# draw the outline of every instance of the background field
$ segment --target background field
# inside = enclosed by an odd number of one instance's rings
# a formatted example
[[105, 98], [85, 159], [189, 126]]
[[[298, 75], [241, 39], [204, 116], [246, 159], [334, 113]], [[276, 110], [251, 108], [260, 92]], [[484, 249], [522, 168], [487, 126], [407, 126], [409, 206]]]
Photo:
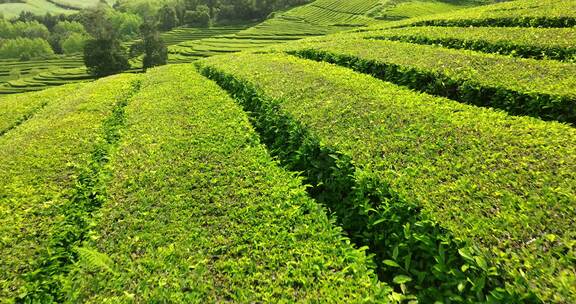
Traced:
[[[331, 0], [319, 0], [310, 4], [274, 14], [271, 18], [261, 23], [231, 26], [216, 26], [209, 28], [178, 28], [161, 34], [169, 49], [169, 63], [184, 63], [215, 55], [257, 49], [313, 36], [319, 36], [379, 23], [383, 20], [396, 20], [433, 13], [451, 11], [485, 3], [480, 1], [471, 1], [443, 2], [434, 0], [426, 1], [355, 0], [351, 1]], [[21, 62], [17, 60], [7, 61], [0, 69], [0, 94], [7, 94], [40, 90], [47, 87], [90, 78], [82, 67], [79, 55], [44, 60], [35, 60], [28, 62]], [[11, 12], [13, 7], [35, 6], [34, 12], [41, 13], [54, 8], [54, 12], [65, 12], [63, 8], [45, 1], [36, 0], [25, 4], [0, 4], [2, 11]], [[62, 0], [57, 3], [67, 3], [67, 8], [71, 6], [79, 8], [86, 7], [95, 2], [67, 1]], [[142, 58], [135, 58], [130, 62], [134, 68], [141, 66]], [[67, 13], [75, 12], [75, 10], [66, 9]]]

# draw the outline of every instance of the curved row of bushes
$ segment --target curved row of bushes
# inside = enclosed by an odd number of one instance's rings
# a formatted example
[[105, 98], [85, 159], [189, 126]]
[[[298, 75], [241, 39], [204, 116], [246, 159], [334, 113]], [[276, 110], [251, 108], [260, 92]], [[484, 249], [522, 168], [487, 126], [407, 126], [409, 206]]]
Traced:
[[195, 303], [230, 302], [243, 303], [296, 302], [380, 303], [389, 299], [391, 289], [377, 282], [363, 249], [354, 249], [332, 224], [321, 207], [307, 196], [300, 179], [278, 167], [260, 143], [241, 108], [218, 86], [200, 75], [189, 65], [161, 67], [146, 74], [141, 90], [130, 102], [126, 109], [126, 127], [121, 144], [111, 160], [112, 177], [107, 185], [108, 195], [92, 229], [92, 237], [78, 250], [82, 258], [68, 278], [66, 291], [70, 302], [155, 302]]
[[[48, 303], [61, 300], [58, 288], [61, 284], [61, 278], [75, 258], [72, 248], [85, 238], [89, 219], [89, 212], [97, 206], [92, 203], [99, 198], [100, 192], [91, 181], [99, 177], [99, 173], [92, 170], [104, 157], [108, 141], [105, 124], [113, 117], [119, 104], [131, 90], [135, 75], [121, 75], [82, 86], [72, 85], [40, 93], [31, 99], [28, 110], [9, 119], [26, 116], [27, 112], [45, 104], [33, 117], [0, 137], [0, 253], [3, 257], [0, 261], [0, 301], [12, 301]], [[13, 97], [4, 97], [2, 103]]]
[[199, 62], [202, 72], [228, 90], [252, 115], [253, 123], [268, 147], [288, 168], [303, 173], [312, 187], [309, 192], [337, 215], [339, 223], [355, 242], [369, 247], [376, 256], [381, 279], [402, 291], [415, 294], [421, 302], [445, 301], [461, 302], [474, 301], [496, 303], [570, 301], [576, 298], [573, 243], [575, 230], [573, 226], [576, 172], [575, 130], [567, 126], [524, 117], [514, 117], [488, 109], [478, 108], [410, 91], [346, 69], [283, 55], [247, 54], [212, 58]]
[[368, 73], [384, 80], [420, 91], [479, 106], [498, 108], [515, 115], [527, 115], [549, 120], [572, 123], [576, 123], [576, 93], [573, 89], [576, 85], [576, 65], [554, 61], [534, 60], [508, 57], [462, 50], [453, 50], [434, 46], [420, 45], [394, 41], [374, 40], [342, 36], [336, 36], [329, 39], [293, 44], [285, 48], [287, 52], [306, 58], [330, 62], [349, 67], [364, 73]]
[[437, 45], [448, 48], [473, 50], [483, 52], [510, 55], [517, 57], [539, 59], [551, 59], [563, 61], [576, 61], [576, 46], [574, 42], [576, 38], [576, 29], [560, 28], [551, 29], [537, 28], [495, 28], [485, 27], [481, 28], [469, 27], [410, 27], [384, 31], [370, 32], [369, 38], [382, 39], [420, 44]]

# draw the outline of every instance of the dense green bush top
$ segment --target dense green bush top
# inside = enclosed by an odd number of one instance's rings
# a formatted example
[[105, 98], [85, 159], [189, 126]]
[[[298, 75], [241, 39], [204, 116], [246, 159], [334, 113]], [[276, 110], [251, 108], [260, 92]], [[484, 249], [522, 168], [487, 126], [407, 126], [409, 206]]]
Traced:
[[[79, 172], [79, 167], [86, 166], [92, 149], [101, 140], [100, 127], [105, 118], [110, 114], [115, 103], [124, 93], [135, 76], [129, 75], [122, 75], [93, 83], [82, 87], [74, 85], [47, 91], [30, 97], [36, 105], [49, 100], [47, 105], [31, 119], [0, 137], [0, 210], [0, 302], [10, 302], [11, 298], [24, 295], [32, 289], [21, 289], [23, 285], [41, 287], [43, 283], [34, 281], [34, 273], [53, 270], [48, 266], [44, 269], [36, 269], [38, 259], [46, 256], [47, 250], [58, 237], [65, 237], [56, 233], [62, 229], [64, 214], [62, 208], [70, 203]], [[56, 265], [61, 256], [55, 256], [49, 265]], [[12, 97], [3, 97], [0, 103], [7, 102]], [[39, 96], [44, 98], [36, 101]]]
[[377, 283], [364, 252], [351, 247], [338, 229], [334, 228], [321, 207], [308, 197], [300, 180], [277, 166], [260, 143], [241, 108], [215, 84], [197, 74], [192, 66], [181, 65], [153, 69], [146, 75], [141, 91], [129, 103], [126, 109], [126, 128], [122, 133], [122, 141], [110, 164], [113, 177], [108, 186], [109, 198], [97, 216], [91, 239], [80, 252], [84, 258], [69, 278], [69, 301], [73, 303], [132, 302], [158, 303], [271, 302], [337, 302], [341, 303], [372, 302], [388, 292], [386, 287]]
[[[381, 234], [371, 234], [373, 238], [393, 238], [395, 233], [406, 233], [417, 226], [403, 227], [404, 231], [390, 231], [387, 225], [400, 215], [390, 211], [414, 204], [424, 218], [437, 223], [451, 235], [486, 255], [488, 259], [470, 254], [468, 248], [457, 251], [468, 263], [447, 271], [444, 261], [452, 259], [439, 244], [436, 263], [425, 276], [442, 273], [449, 277], [440, 280], [452, 285], [457, 278], [468, 291], [466, 277], [474, 267], [490, 273], [485, 281], [478, 279], [473, 284], [486, 285], [495, 272], [508, 279], [505, 287], [508, 293], [524, 295], [534, 292], [545, 302], [574, 302], [576, 298], [575, 251], [576, 239], [574, 218], [576, 214], [576, 129], [561, 124], [524, 117], [514, 117], [494, 110], [465, 105], [449, 100], [416, 93], [340, 67], [275, 54], [214, 57], [201, 62], [204, 70], [240, 97], [252, 86], [256, 91], [255, 108], [263, 107], [261, 103], [275, 103], [267, 116], [279, 111], [291, 117], [318, 139], [321, 146], [331, 148], [355, 165], [355, 191], [365, 191], [364, 196], [370, 205], [363, 211], [373, 215], [372, 227], [384, 222]], [[384, 248], [390, 254], [384, 264], [395, 267], [414, 251], [420, 250], [416, 247], [404, 248]], [[394, 47], [397, 43], [356, 42], [356, 52], [386, 52], [385, 47], [375, 49], [374, 45]], [[276, 147], [290, 148], [293, 143], [281, 141]], [[431, 246], [423, 238], [418, 246]], [[425, 55], [409, 57], [417, 62]], [[412, 50], [418, 52], [419, 48], [413, 45]]]
[[303, 43], [299, 45], [295, 44], [295, 48], [311, 48], [336, 53], [349, 54], [365, 59], [438, 72], [455, 79], [473, 81], [489, 86], [501, 87], [525, 93], [540, 93], [571, 98], [576, 98], [576, 65], [551, 61], [533, 60], [486, 54], [464, 50], [455, 50], [425, 45], [421, 45], [392, 41], [384, 41], [365, 39], [356, 39], [352, 36], [348, 39], [346, 35], [341, 36], [335, 36], [322, 42]]
[[492, 53], [509, 54], [520, 57], [542, 59], [553, 59], [571, 61], [576, 60], [576, 28], [521, 28], [517, 27], [503, 28], [477, 27], [435, 27], [411, 27], [371, 32], [369, 37], [423, 44], [433, 44], [453, 48], [460, 48]]
[[17, 126], [32, 116], [37, 111], [54, 99], [54, 96], [61, 96], [81, 87], [80, 85], [71, 85], [54, 90], [29, 94], [23, 95], [16, 95], [7, 97], [0, 100], [0, 136]]
[[371, 73], [389, 81], [434, 94], [445, 96], [468, 103], [499, 108], [514, 114], [537, 116], [547, 119], [576, 123], [576, 65], [549, 60], [538, 60], [508, 57], [491, 54], [486, 54], [465, 50], [456, 50], [426, 45], [417, 45], [403, 42], [363, 39], [355, 35], [337, 35], [320, 40], [291, 44], [286, 50], [308, 58], [325, 60], [352, 67], [363, 72]]
[[388, 24], [378, 25], [377, 27], [403, 26], [424, 25], [457, 26], [484, 26], [507, 27], [511, 26], [532, 27], [548, 27], [552, 28], [571, 27], [576, 26], [576, 0], [518, 0], [516, 1], [507, 1], [500, 3], [472, 8], [448, 13], [425, 16]]

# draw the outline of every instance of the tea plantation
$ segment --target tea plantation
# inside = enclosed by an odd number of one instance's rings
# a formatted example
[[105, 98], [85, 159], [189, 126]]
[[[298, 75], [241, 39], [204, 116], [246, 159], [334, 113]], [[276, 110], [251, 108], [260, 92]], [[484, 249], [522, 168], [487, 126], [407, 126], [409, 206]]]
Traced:
[[[0, 89], [19, 93], [0, 96], [0, 303], [576, 303], [576, 0], [519, 0], [486, 5], [476, 1], [424, 1], [320, 0], [278, 14], [256, 26], [225, 26], [202, 30], [179, 28], [163, 34], [170, 43], [171, 64], [139, 73], [128, 73], [92, 80], [78, 60], [61, 58], [28, 63], [3, 61], [0, 70]], [[10, 70], [17, 64], [24, 79], [14, 80]]]

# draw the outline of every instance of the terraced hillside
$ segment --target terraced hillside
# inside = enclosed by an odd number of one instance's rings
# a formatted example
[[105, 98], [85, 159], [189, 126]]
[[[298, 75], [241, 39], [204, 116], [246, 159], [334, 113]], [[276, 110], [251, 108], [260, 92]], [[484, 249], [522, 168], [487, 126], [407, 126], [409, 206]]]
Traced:
[[18, 93], [41, 90], [48, 87], [89, 80], [94, 79], [87, 72], [85, 68], [82, 56], [78, 54], [70, 56], [64, 56], [60, 58], [44, 59], [38, 59], [29, 61], [9, 60], [2, 60], [0, 68], [0, 94], [7, 94]]
[[351, 1], [329, 0], [319, 0], [310, 4], [293, 9], [285, 13], [281, 13], [266, 21], [253, 27], [232, 35], [228, 35], [195, 41], [186, 42], [170, 47], [170, 53], [176, 55], [190, 57], [194, 59], [226, 53], [256, 49], [280, 43], [312, 36], [322, 35], [369, 24], [375, 20], [366, 16], [371, 10], [376, 10], [380, 2], [379, 0], [355, 0]]
[[[0, 95], [42, 90], [54, 86], [77, 82], [93, 80], [94, 78], [87, 72], [83, 62], [82, 53], [46, 59], [36, 59], [28, 61], [12, 60], [0, 60]], [[223, 27], [215, 27], [207, 29], [187, 28], [179, 28], [168, 32], [162, 33], [162, 37], [167, 45], [171, 45], [179, 43], [183, 41], [192, 41], [225, 34], [234, 33], [246, 28], [246, 26], [225, 26]], [[141, 58], [135, 58], [131, 63], [135, 69], [141, 67]], [[177, 56], [171, 56], [170, 63], [176, 63], [179, 61]], [[190, 61], [188, 57], [183, 61]]]
[[[416, 1], [350, 0], [346, 1], [338, 0], [317, 0], [312, 3], [276, 15], [260, 24], [234, 34], [194, 41], [180, 43], [169, 48], [171, 55], [182, 61], [187, 57], [191, 60], [226, 53], [258, 49], [268, 46], [314, 36], [319, 36], [364, 26], [376, 23], [378, 19], [384, 19], [382, 14], [395, 9], [400, 6], [406, 6], [404, 13], [398, 13], [397, 19], [412, 17], [427, 13], [414, 9], [420, 8], [429, 13], [462, 9], [469, 6], [481, 4], [485, 2], [458, 1], [452, 4], [447, 4], [440, 1]], [[423, 7], [429, 7], [428, 11]]]
[[[235, 26], [218, 26], [207, 28], [177, 28], [168, 32], [162, 33], [161, 37], [166, 44], [171, 49], [179, 49], [186, 45], [194, 44], [200, 40], [207, 40], [215, 37], [231, 35], [250, 27], [250, 25], [239, 25]], [[192, 56], [192, 57], [184, 55], [187, 53], [172, 52], [169, 56], [169, 63], [177, 63], [190, 62], [198, 58]]]
[[[101, 0], [23, 0], [21, 1], [8, 1], [5, 3], [0, 3], [0, 11], [5, 17], [10, 18], [17, 16], [22, 12], [25, 11], [31, 12], [35, 14], [43, 15], [47, 13], [56, 14], [70, 14], [85, 8], [96, 6]], [[111, 0], [107, 3], [112, 3], [115, 2]]]
[[[219, 54], [258, 49], [312, 36], [319, 36], [376, 23], [378, 19], [391, 19], [383, 16], [394, 11], [396, 15], [393, 19], [406, 18], [429, 13], [450, 11], [484, 3], [484, 0], [470, 0], [447, 3], [433, 0], [425, 1], [403, 0], [399, 1], [365, 0], [344, 1], [340, 0], [319, 0], [310, 4], [280, 13], [262, 23], [254, 25], [224, 26], [217, 26], [209, 28], [177, 28], [161, 35], [170, 51], [169, 63], [184, 63]], [[4, 61], [0, 71], [0, 94], [8, 94], [42, 90], [48, 87], [90, 79], [84, 68], [80, 55], [72, 55], [60, 58], [31, 60], [27, 62], [14, 61]], [[87, 2], [67, 0], [52, 1], [73, 9], [80, 9], [95, 3]], [[142, 66], [142, 57], [131, 59], [132, 66], [137, 68]], [[43, 8], [40, 2], [30, 1], [27, 5], [36, 5]]]
[[370, 25], [364, 29], [299, 40], [252, 51], [228, 54], [148, 70], [146, 74], [126, 74], [39, 91], [0, 97], [0, 256], [0, 302], [15, 303], [442, 303], [576, 303], [576, 66], [571, 58], [572, 14], [557, 8], [576, 6], [576, 1], [519, 0], [442, 15]]

